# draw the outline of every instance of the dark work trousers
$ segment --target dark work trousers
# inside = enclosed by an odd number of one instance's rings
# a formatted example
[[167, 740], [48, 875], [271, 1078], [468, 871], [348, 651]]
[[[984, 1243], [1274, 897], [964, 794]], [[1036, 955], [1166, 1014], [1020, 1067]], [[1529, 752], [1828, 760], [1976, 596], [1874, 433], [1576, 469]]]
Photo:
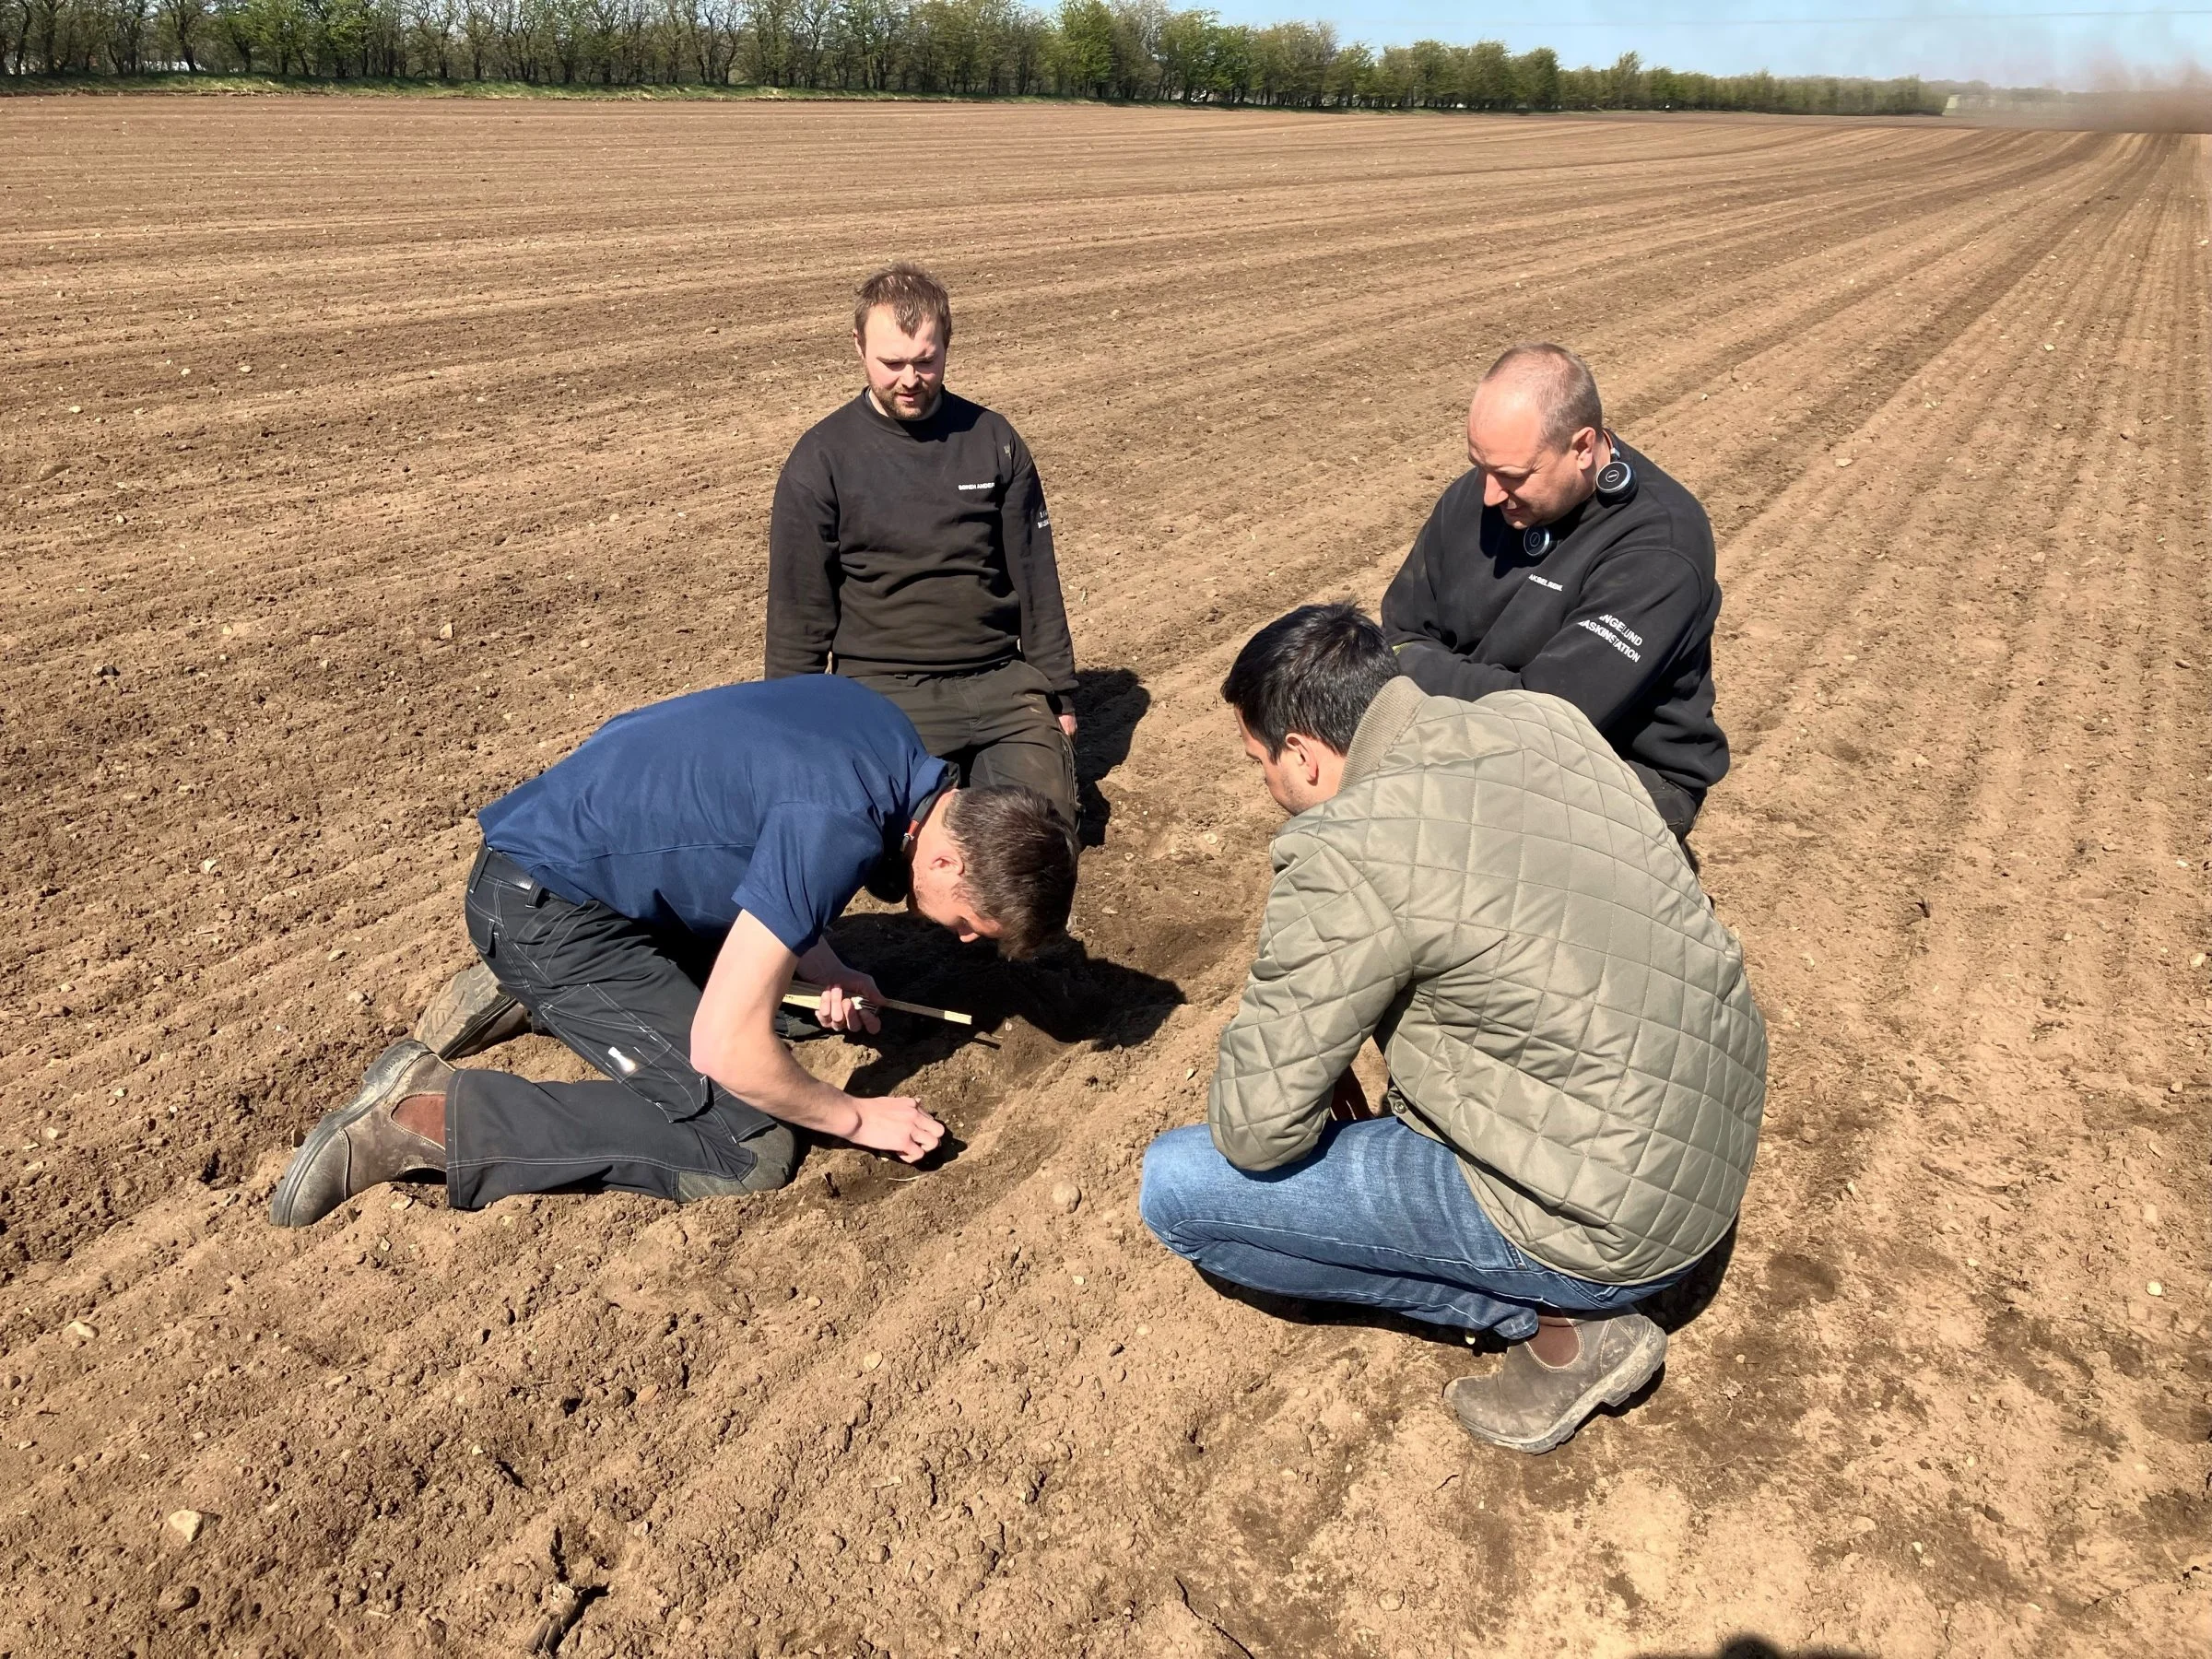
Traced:
[[1071, 744], [1059, 726], [1044, 674], [1026, 662], [1016, 660], [992, 669], [957, 675], [853, 672], [847, 676], [887, 697], [912, 720], [926, 750], [958, 769], [961, 786], [1021, 785], [1043, 794], [1072, 828], [1077, 821], [1077, 788]]
[[1666, 827], [1675, 833], [1694, 873], [1700, 867], [1696, 853], [1688, 845], [1688, 836], [1702, 805], [1702, 794], [1693, 794], [1643, 764], [1630, 759], [1627, 763], [1643, 784]]
[[512, 859], [486, 848], [470, 873], [465, 905], [468, 935], [504, 989], [527, 1007], [537, 1029], [551, 1033], [614, 1081], [543, 1084], [493, 1070], [462, 1068], [447, 1095], [447, 1187], [451, 1206], [468, 1211], [516, 1193], [618, 1188], [681, 1201], [782, 1186], [794, 1170], [799, 1150], [794, 1132], [700, 1074], [688, 1062], [689, 1033], [717, 942], [660, 935], [599, 903], [576, 904], [550, 892]]

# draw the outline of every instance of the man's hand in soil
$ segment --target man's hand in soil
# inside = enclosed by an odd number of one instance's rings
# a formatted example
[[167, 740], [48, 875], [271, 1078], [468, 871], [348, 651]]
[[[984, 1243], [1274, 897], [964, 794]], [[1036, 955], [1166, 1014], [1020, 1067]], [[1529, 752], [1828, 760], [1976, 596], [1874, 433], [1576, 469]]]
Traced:
[[1071, 740], [1076, 736], [1078, 724], [1077, 714], [1071, 711], [1064, 711], [1057, 714], [1057, 722], [1065, 735]]
[[910, 1163], [917, 1162], [936, 1147], [945, 1134], [944, 1125], [921, 1109], [918, 1100], [907, 1097], [855, 1098], [859, 1125], [845, 1136], [854, 1144], [891, 1154]]
[[875, 1017], [852, 1006], [855, 984], [873, 992], [873, 982], [851, 971], [820, 944], [810, 948], [804, 962], [749, 912], [739, 912], [718, 955], [691, 1028], [691, 1062], [698, 1070], [753, 1106], [784, 1122], [917, 1161], [940, 1141], [944, 1128], [910, 1098], [858, 1099], [807, 1074], [774, 1033], [772, 1018], [795, 970], [805, 966], [835, 973], [845, 982], [824, 994], [824, 1025], [835, 1018], [859, 1020], [866, 1030], [876, 1030]]

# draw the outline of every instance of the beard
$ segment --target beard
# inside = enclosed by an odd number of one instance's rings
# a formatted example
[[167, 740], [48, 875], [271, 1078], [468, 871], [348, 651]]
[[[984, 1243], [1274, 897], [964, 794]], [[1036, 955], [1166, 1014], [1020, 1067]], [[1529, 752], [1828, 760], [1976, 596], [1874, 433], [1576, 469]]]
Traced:
[[941, 386], [922, 389], [910, 399], [895, 390], [888, 396], [879, 394], [877, 400], [885, 412], [899, 419], [912, 421], [924, 419], [934, 412], [942, 395]]

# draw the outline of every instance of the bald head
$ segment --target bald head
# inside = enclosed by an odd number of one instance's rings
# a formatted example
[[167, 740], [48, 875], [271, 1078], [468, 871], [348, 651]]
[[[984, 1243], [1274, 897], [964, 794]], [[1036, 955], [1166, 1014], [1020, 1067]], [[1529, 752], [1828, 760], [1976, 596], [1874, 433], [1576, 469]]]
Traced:
[[1499, 358], [1478, 384], [1467, 416], [1469, 461], [1484, 474], [1486, 504], [1500, 511], [1510, 526], [1523, 530], [1553, 523], [1585, 501], [1594, 490], [1596, 468], [1611, 454], [1597, 390], [1587, 365], [1572, 352], [1552, 344], [1525, 344], [1512, 347]]
[[1477, 388], [1475, 402], [1525, 406], [1535, 413], [1545, 446], [1554, 450], [1564, 446], [1583, 429], [1603, 429], [1603, 409], [1594, 379], [1586, 363], [1577, 354], [1553, 343], [1524, 343], [1510, 347], [1489, 367]]

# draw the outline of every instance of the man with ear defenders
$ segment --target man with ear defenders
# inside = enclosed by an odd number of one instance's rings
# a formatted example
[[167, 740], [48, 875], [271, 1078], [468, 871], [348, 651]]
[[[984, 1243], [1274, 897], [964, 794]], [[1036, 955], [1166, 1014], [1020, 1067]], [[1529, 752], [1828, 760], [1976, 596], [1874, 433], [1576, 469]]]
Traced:
[[1478, 383], [1468, 415], [1469, 471], [1444, 491], [1382, 603], [1382, 622], [1403, 671], [1427, 693], [1469, 700], [1512, 688], [1550, 693], [1579, 706], [1645, 786], [1663, 819], [1684, 843], [1706, 794], [1729, 768], [1727, 742], [1714, 717], [1710, 641], [1721, 605], [1711, 523], [1690, 492], [1606, 429], [1595, 382], [1582, 359], [1556, 344], [1523, 344], [1502, 353]]

